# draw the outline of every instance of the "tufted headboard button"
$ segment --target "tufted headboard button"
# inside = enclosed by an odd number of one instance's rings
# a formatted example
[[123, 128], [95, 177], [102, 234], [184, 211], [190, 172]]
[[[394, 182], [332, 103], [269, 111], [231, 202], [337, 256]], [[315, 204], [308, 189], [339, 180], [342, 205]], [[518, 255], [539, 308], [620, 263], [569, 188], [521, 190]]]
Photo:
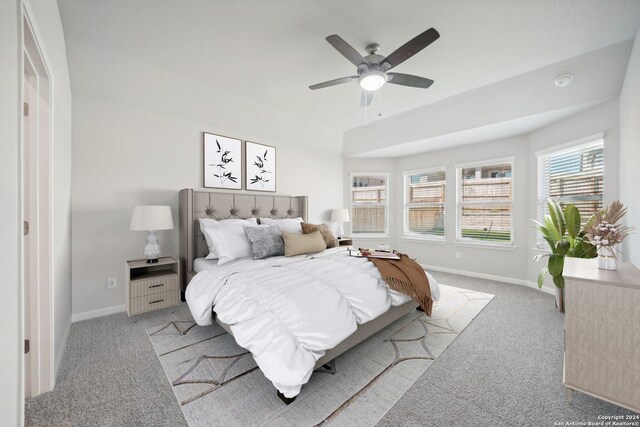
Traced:
[[293, 216], [294, 212], [292, 209], [289, 209], [287, 212], [288, 216], [291, 217]]
[[205, 210], [205, 214], [208, 216], [212, 216], [213, 212], [213, 209], [211, 208], [206, 208]]
[[259, 209], [258, 209], [254, 207], [254, 208], [251, 209], [251, 214], [253, 215], [257, 215], [259, 211]]
[[234, 207], [231, 207], [229, 211], [232, 216], [236, 216], [238, 212], [238, 209]]
[[271, 210], [270, 213], [273, 216], [277, 216], [277, 211], [278, 213], [277, 208], [276, 210], [275, 208]]

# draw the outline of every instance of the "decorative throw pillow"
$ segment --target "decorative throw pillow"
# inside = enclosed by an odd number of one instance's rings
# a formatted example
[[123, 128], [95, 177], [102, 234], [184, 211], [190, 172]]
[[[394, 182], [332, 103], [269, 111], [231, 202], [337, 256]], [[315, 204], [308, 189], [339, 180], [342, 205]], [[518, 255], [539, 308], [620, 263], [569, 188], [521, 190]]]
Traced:
[[282, 231], [282, 235], [284, 242], [284, 248], [285, 256], [291, 256], [309, 253], [314, 253], [323, 251], [326, 247], [326, 245], [319, 231], [308, 234], [300, 234], [293, 232]]
[[[223, 265], [234, 260], [251, 256], [251, 248], [244, 229], [244, 224], [229, 224], [223, 227], [213, 227], [205, 228], [205, 235], [207, 235], [215, 248], [218, 258], [218, 265]], [[265, 227], [256, 225], [255, 227]]]
[[331, 248], [337, 246], [336, 238], [328, 225], [324, 224], [313, 224], [302, 222], [301, 226], [303, 234], [309, 234], [316, 231], [320, 232], [326, 245], [326, 248]]
[[294, 232], [302, 235], [302, 230], [300, 225], [303, 221], [301, 217], [297, 218], [260, 218], [260, 224], [264, 224], [272, 226], [275, 225], [279, 225], [282, 231]]
[[280, 256], [284, 255], [284, 243], [280, 227], [276, 226], [266, 226], [250, 227], [244, 226], [244, 230], [249, 242], [251, 250], [251, 255], [253, 259], [262, 259], [271, 256]]
[[199, 222], [200, 228], [209, 249], [209, 253], [205, 259], [218, 259], [218, 256], [216, 252], [215, 247], [211, 241], [208, 235], [205, 231], [206, 228], [216, 228], [226, 226], [231, 224], [252, 225], [257, 225], [257, 218], [253, 218], [243, 219], [235, 218], [219, 220], [214, 219], [210, 218], [199, 218]]

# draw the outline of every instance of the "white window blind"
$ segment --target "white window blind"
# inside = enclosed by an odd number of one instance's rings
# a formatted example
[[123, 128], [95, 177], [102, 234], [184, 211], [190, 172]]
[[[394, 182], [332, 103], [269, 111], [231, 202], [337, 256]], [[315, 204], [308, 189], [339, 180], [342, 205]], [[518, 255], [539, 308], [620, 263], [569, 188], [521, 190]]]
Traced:
[[509, 161], [498, 161], [459, 167], [457, 170], [458, 178], [457, 236], [459, 240], [469, 240], [499, 243], [512, 243], [512, 196], [513, 162]]
[[388, 213], [389, 209], [388, 200], [388, 174], [351, 174], [351, 230], [353, 235], [366, 236], [388, 236], [388, 231], [389, 217]]
[[445, 187], [446, 172], [445, 168], [427, 170], [407, 173], [404, 174], [405, 199], [404, 214], [404, 236], [411, 238], [444, 239]]
[[[541, 221], [548, 212], [547, 200], [552, 197], [563, 207], [569, 204], [574, 204], [580, 212], [583, 225], [592, 214], [603, 208], [604, 158], [604, 147], [603, 140], [598, 140], [583, 144], [566, 149], [538, 155], [538, 216]], [[544, 244], [540, 236], [539, 243]]]

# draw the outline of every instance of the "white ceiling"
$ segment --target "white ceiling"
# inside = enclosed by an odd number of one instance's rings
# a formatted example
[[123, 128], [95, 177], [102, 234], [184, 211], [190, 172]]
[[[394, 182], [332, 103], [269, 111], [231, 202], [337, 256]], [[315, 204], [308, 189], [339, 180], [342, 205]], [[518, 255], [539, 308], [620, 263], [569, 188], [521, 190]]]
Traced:
[[496, 140], [516, 135], [527, 133], [579, 113], [597, 105], [599, 103], [588, 103], [560, 109], [477, 127], [472, 129], [458, 131], [417, 141], [400, 144], [365, 152], [351, 157], [380, 158], [391, 158], [408, 156], [416, 154], [459, 146]]
[[[324, 40], [327, 35], [338, 34], [362, 53], [367, 43], [378, 42], [384, 56], [429, 27], [434, 27], [442, 34], [439, 40], [394, 70], [435, 79], [435, 84], [427, 90], [388, 85], [369, 111], [369, 121], [388, 117], [584, 53], [633, 38], [640, 23], [640, 0], [540, 0], [534, 1], [488, 0], [469, 2], [434, 0], [391, 1], [387, 0], [268, 0], [227, 1], [197, 0], [182, 2], [171, 0], [58, 0], [70, 56], [80, 55], [72, 48], [82, 41], [225, 90], [342, 131], [362, 126], [365, 117], [359, 105], [359, 90], [356, 82], [312, 92], [307, 87], [311, 84], [354, 74], [354, 67]], [[70, 61], [72, 82], [74, 86], [74, 61]]]

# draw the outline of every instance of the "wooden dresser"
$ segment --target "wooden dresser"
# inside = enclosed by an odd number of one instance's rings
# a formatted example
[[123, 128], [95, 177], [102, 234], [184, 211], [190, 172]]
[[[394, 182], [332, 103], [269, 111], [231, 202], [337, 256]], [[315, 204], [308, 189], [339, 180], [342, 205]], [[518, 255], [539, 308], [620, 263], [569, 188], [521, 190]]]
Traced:
[[565, 277], [564, 385], [568, 388], [568, 399], [571, 400], [573, 389], [640, 413], [640, 270], [632, 264], [619, 262], [617, 271], [601, 270], [597, 268], [595, 259], [566, 258], [563, 276]]

